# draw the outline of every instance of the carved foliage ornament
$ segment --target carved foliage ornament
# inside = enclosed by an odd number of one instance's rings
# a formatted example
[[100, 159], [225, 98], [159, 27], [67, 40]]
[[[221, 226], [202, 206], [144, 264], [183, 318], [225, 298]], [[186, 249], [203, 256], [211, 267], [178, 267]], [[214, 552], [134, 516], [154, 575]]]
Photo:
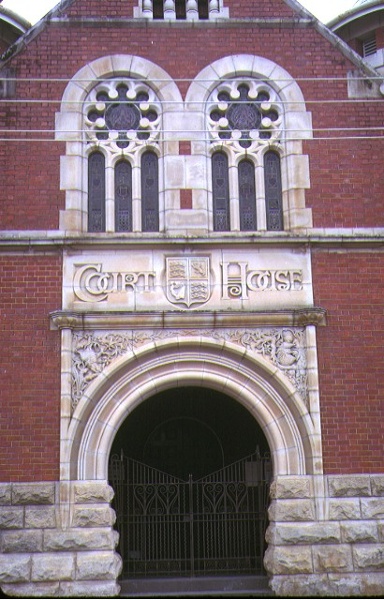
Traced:
[[229, 341], [245, 348], [252, 354], [258, 354], [274, 365], [290, 380], [305, 402], [307, 402], [307, 389], [305, 329], [296, 327], [286, 328], [267, 328], [261, 327], [252, 329], [192, 330], [133, 330], [122, 332], [94, 332], [90, 333], [78, 332], [73, 335], [72, 370], [72, 405], [74, 409], [92, 381], [109, 365], [119, 357], [129, 353], [134, 349], [157, 340], [195, 335], [199, 337], [213, 338], [219, 341]]

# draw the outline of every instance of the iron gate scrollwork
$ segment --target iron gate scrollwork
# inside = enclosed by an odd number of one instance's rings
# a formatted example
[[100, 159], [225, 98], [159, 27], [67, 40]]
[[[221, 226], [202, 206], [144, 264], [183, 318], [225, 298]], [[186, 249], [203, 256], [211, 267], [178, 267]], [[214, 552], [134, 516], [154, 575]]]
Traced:
[[116, 525], [120, 535], [119, 550], [123, 560], [123, 578], [140, 577], [191, 576], [262, 573], [267, 521], [267, 508], [271, 465], [270, 456], [262, 457], [256, 453], [196, 481], [190, 476], [188, 482], [122, 455], [111, 456], [110, 479], [115, 492]]

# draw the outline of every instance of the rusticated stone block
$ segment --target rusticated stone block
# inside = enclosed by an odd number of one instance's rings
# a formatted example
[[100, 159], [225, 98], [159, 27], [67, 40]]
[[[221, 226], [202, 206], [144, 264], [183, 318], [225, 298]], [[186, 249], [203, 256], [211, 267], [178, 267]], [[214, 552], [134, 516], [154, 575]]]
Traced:
[[268, 511], [270, 521], [313, 521], [315, 518], [315, 508], [313, 500], [306, 500], [302, 499], [298, 500], [284, 500], [281, 499], [272, 501]]
[[22, 484], [17, 483], [12, 485], [12, 504], [33, 505], [39, 505], [54, 504], [55, 498], [55, 488], [53, 483], [44, 483]]
[[52, 506], [36, 506], [32, 507], [25, 507], [25, 528], [54, 528], [56, 525], [55, 508]]
[[264, 565], [268, 573], [276, 575], [289, 574], [306, 574], [313, 573], [311, 546], [269, 546], [266, 551], [264, 558]]
[[364, 545], [357, 545], [353, 547], [353, 558], [356, 569], [357, 570], [361, 569], [366, 571], [375, 570], [384, 570], [384, 548], [383, 544], [368, 544]]
[[77, 569], [76, 580], [113, 580], [117, 578], [121, 571], [122, 565], [122, 561], [119, 555], [112, 551], [106, 552], [82, 552], [77, 555]]
[[114, 581], [89, 581], [85, 582], [76, 581], [72, 582], [62, 582], [60, 585], [60, 597], [69, 598], [111, 598], [119, 596], [120, 586]]
[[32, 582], [34, 583], [11, 584], [3, 585], [2, 588], [3, 592], [11, 597], [28, 598], [26, 599], [35, 598], [58, 598], [59, 594], [60, 584], [57, 582], [42, 583]]
[[274, 576], [269, 580], [269, 586], [275, 593], [277, 597], [286, 598], [321, 598], [326, 597], [326, 591], [328, 587], [328, 576], [319, 574], [313, 575], [307, 574], [305, 575], [294, 575], [286, 576], [282, 575]]
[[329, 497], [354, 497], [371, 496], [370, 477], [367, 475], [351, 476], [338, 476], [328, 476]]
[[375, 597], [379, 598], [383, 596], [384, 584], [384, 572], [372, 572], [368, 573], [363, 573], [359, 575], [361, 579], [361, 597], [371, 598]]
[[272, 499], [290, 499], [295, 498], [306, 499], [312, 497], [311, 488], [311, 482], [309, 478], [305, 477], [279, 477], [278, 479], [272, 482], [270, 489], [270, 495]]
[[16, 554], [12, 555], [4, 554], [0, 556], [0, 582], [5, 583], [9, 583], [26, 582], [30, 580], [31, 562], [31, 558], [29, 554]]
[[24, 507], [11, 507], [5, 506], [0, 508], [0, 529], [16, 529], [23, 528], [24, 524]]
[[32, 581], [39, 581], [43, 582], [67, 580], [73, 580], [75, 577], [75, 558], [74, 554], [68, 553], [44, 553], [32, 555], [32, 564], [31, 577]]
[[11, 504], [11, 484], [0, 484], [0, 505], [7, 505]]
[[338, 523], [334, 522], [316, 522], [312, 523], [287, 523], [271, 524], [268, 528], [266, 536], [267, 543], [272, 543], [278, 545], [303, 544], [336, 543], [340, 543], [340, 527]]
[[58, 530], [46, 530], [44, 533], [44, 551], [61, 551], [96, 550], [114, 550], [118, 542], [118, 533], [110, 528], [91, 529], [82, 528], [78, 529]]
[[375, 476], [371, 476], [371, 482], [372, 496], [384, 496], [384, 475], [373, 475]]
[[338, 500], [329, 500], [329, 520], [353, 520], [361, 518], [360, 503], [359, 499], [351, 499], [349, 500], [342, 499]]
[[41, 552], [42, 548], [43, 532], [40, 530], [21, 530], [17, 531], [4, 531], [2, 535], [2, 551], [6, 553], [18, 553]]
[[75, 502], [80, 504], [87, 503], [102, 503], [100, 502], [110, 503], [114, 496], [113, 488], [104, 482], [98, 482], [93, 481], [89, 482], [77, 482], [74, 487], [74, 494]]
[[115, 511], [110, 506], [90, 506], [83, 507], [75, 507], [73, 518], [73, 527], [109, 527], [114, 524], [116, 517]]
[[355, 521], [353, 522], [343, 523], [340, 525], [341, 533], [341, 538], [343, 542], [348, 543], [361, 543], [378, 542], [378, 528], [376, 523], [371, 521]]
[[384, 519], [384, 497], [380, 498], [361, 499], [361, 507], [362, 517], [368, 519]]
[[353, 571], [353, 566], [351, 548], [349, 545], [343, 544], [345, 545], [325, 545], [313, 546], [314, 566], [316, 572], [349, 572]]

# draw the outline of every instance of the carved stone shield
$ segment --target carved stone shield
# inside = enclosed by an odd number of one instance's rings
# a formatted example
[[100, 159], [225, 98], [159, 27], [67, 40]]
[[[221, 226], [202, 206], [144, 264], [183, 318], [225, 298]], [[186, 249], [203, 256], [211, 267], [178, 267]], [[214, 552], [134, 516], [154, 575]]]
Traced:
[[166, 259], [167, 263], [166, 270], [166, 283], [167, 297], [170, 302], [174, 304], [183, 304], [189, 308], [194, 304], [204, 304], [209, 300], [211, 293], [209, 257], [174, 257]]

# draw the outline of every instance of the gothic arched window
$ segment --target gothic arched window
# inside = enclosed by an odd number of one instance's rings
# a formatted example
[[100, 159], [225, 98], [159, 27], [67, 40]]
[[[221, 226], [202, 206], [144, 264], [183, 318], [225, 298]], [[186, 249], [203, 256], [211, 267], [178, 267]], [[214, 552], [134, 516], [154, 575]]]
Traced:
[[148, 151], [143, 154], [141, 161], [141, 184], [142, 188], [141, 192], [142, 202], [142, 231], [149, 232], [159, 231], [159, 210], [158, 187], [158, 159], [155, 153], [151, 151]]
[[[282, 193], [279, 150], [281, 145], [281, 129], [283, 117], [282, 105], [277, 94], [272, 87], [262, 80], [241, 78], [221, 82], [211, 94], [207, 105], [208, 125], [210, 131], [212, 148], [225, 146], [226, 154], [221, 150], [212, 154], [213, 191], [212, 200], [214, 231], [237, 231], [278, 230], [283, 229]], [[238, 197], [231, 198], [231, 224], [229, 217], [229, 189], [234, 190], [238, 188]], [[261, 202], [264, 189], [266, 198]]]
[[251, 160], [244, 159], [239, 163], [238, 170], [239, 198], [240, 226], [240, 231], [254, 231], [257, 229], [256, 208], [256, 197], [255, 174], [255, 167]]
[[116, 164], [115, 171], [115, 231], [117, 232], [132, 231], [132, 169], [131, 165], [128, 161], [122, 160]]
[[105, 157], [101, 152], [97, 151], [91, 154], [88, 159], [88, 232], [101, 232], [105, 231]]
[[228, 161], [227, 155], [223, 152], [215, 152], [212, 157], [212, 180], [213, 202], [213, 222], [215, 231], [230, 231], [229, 197]]
[[265, 198], [266, 209], [267, 229], [274, 231], [282, 230], [283, 228], [282, 190], [281, 178], [280, 157], [275, 151], [268, 151], [264, 156], [264, 164]]
[[[160, 104], [152, 89], [141, 81], [127, 78], [117, 78], [102, 81], [89, 93], [85, 108], [85, 126], [87, 143], [92, 148], [102, 147], [103, 151], [97, 150], [89, 154], [88, 179], [88, 231], [97, 232], [124, 232], [159, 231], [159, 193], [157, 155], [153, 152], [145, 152], [140, 159], [144, 145], [154, 147], [158, 146], [160, 122]], [[142, 168], [142, 195], [140, 195], [138, 178], [132, 178], [133, 167]], [[133, 203], [133, 198], [141, 199], [142, 207], [140, 212], [140, 202]]]

